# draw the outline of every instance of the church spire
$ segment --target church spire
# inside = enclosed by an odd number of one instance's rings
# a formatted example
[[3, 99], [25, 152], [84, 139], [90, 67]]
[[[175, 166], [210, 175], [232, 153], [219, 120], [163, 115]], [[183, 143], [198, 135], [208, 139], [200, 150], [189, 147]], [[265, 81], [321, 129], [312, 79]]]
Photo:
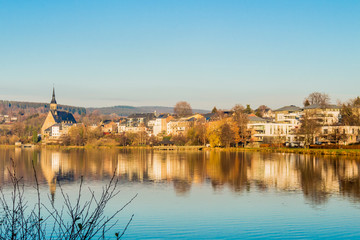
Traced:
[[56, 114], [57, 107], [57, 103], [55, 97], [55, 90], [53, 86], [53, 90], [52, 99], [50, 105], [50, 110], [53, 110]]
[[55, 97], [55, 90], [53, 86], [53, 91], [51, 103], [57, 104], [55, 103], [57, 103]]

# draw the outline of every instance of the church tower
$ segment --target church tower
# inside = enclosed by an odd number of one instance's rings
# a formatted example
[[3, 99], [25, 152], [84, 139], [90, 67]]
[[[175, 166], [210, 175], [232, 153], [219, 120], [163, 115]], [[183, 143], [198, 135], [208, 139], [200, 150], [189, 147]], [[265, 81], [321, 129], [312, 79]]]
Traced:
[[50, 105], [50, 110], [55, 111], [57, 110], [57, 103], [55, 97], [55, 91], [53, 87], [53, 92], [52, 99]]
[[41, 133], [44, 138], [45, 140], [45, 138], [50, 136], [54, 138], [59, 138], [59, 135], [55, 136], [52, 136], [52, 128], [49, 128], [56, 124], [59, 124], [58, 127], [60, 126], [61, 128], [65, 126], [64, 124], [66, 124], [66, 128], [67, 127], [71, 126], [76, 123], [76, 121], [74, 117], [71, 113], [66, 111], [58, 110], [57, 103], [55, 97], [55, 90], [53, 87], [53, 91], [52, 98], [50, 104], [50, 110], [45, 120], [41, 129]]

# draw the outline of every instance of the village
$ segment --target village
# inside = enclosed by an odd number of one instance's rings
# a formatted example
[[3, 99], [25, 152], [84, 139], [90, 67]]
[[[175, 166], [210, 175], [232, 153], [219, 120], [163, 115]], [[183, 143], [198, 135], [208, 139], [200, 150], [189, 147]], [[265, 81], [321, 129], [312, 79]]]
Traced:
[[[137, 145], [201, 145], [211, 147], [251, 147], [270, 146], [305, 147], [312, 145], [348, 145], [360, 143], [360, 127], [358, 120], [360, 115], [359, 98], [355, 99], [347, 105], [340, 106], [328, 103], [328, 95], [317, 93], [306, 100], [303, 107], [291, 105], [274, 110], [261, 105], [255, 112], [248, 105], [245, 109], [242, 105], [237, 105], [230, 110], [219, 110], [215, 108], [209, 113], [204, 114], [192, 113], [190, 105], [186, 102], [180, 102], [175, 106], [173, 114], [167, 113], [140, 113], [132, 114], [126, 117], [120, 117], [113, 119], [106, 119], [99, 122], [87, 125], [76, 121], [72, 113], [58, 109], [54, 90], [50, 106], [50, 110], [42, 126], [40, 138], [42, 144], [85, 145], [93, 138], [98, 139], [102, 138], [115, 140], [117, 144], [122, 146]], [[81, 139], [80, 135], [87, 139]]]

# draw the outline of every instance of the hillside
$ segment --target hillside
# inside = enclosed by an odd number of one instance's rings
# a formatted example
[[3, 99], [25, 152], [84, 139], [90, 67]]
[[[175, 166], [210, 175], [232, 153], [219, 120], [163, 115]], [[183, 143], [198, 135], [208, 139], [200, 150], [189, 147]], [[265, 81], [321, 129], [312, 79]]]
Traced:
[[[46, 112], [50, 109], [50, 105], [49, 103], [27, 102], [14, 101], [0, 100], [0, 114], [8, 114], [22, 112], [22, 113], [33, 112]], [[59, 104], [58, 107], [59, 109], [67, 111], [74, 113], [82, 114], [86, 114], [86, 109], [83, 107], [79, 107], [64, 105]]]
[[[138, 107], [128, 106], [123, 106], [119, 105], [121, 106], [104, 107], [96, 108], [87, 108], [87, 112], [92, 112], [96, 110], [100, 112], [102, 114], [109, 114], [114, 113], [120, 116], [127, 116], [131, 114], [138, 113], [151, 113], [155, 111], [158, 113], [173, 113], [173, 107], [155, 106], [142, 106]], [[193, 109], [194, 114], [195, 113], [207, 113], [211, 111], [199, 109]]]
[[[151, 113], [155, 111], [158, 113], [173, 113], [173, 107], [155, 106], [142, 106], [138, 107], [121, 105], [117, 106], [108, 107], [90, 108], [79, 107], [64, 105], [59, 104], [57, 108], [74, 113], [83, 114], [83, 113], [92, 112], [96, 110], [103, 114], [108, 115], [114, 113], [120, 116], [127, 116], [131, 114], [138, 113]], [[28, 102], [12, 101], [0, 100], [0, 114], [23, 113], [35, 113], [33, 112], [44, 113], [49, 110], [50, 104], [48, 103]], [[199, 109], [193, 109], [193, 113], [207, 113], [210, 111]]]

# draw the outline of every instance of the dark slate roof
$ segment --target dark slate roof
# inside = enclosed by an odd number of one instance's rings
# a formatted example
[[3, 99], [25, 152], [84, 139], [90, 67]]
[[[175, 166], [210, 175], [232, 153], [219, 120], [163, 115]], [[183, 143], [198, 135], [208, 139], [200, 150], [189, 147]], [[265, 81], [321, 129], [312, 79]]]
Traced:
[[166, 118], [170, 115], [168, 114], [162, 114], [157, 117], [158, 118]]
[[276, 110], [275, 111], [275, 112], [282, 111], [300, 111], [301, 109], [301, 108], [294, 105], [289, 105], [291, 106], [285, 106]]
[[203, 118], [210, 118], [214, 116], [216, 114], [214, 113], [205, 113], [207, 114], [203, 114], [201, 115], [205, 117]]
[[192, 117], [188, 119], [185, 121], [191, 122], [195, 122], [197, 119], [194, 117]]
[[54, 118], [56, 123], [61, 123], [65, 121], [73, 123], [76, 123], [76, 121], [74, 117], [71, 113], [65, 111], [61, 111], [57, 110], [55, 115], [55, 111], [51, 111], [52, 114]]
[[303, 108], [306, 109], [341, 109], [341, 107], [337, 105], [332, 105], [332, 104], [321, 106], [323, 105], [317, 104], [313, 104], [311, 105], [310, 105], [306, 107]]
[[248, 114], [248, 120], [251, 122], [266, 122], [266, 120], [255, 115], [254, 114], [250, 114], [249, 116]]
[[130, 118], [148, 118], [152, 119], [150, 118], [155, 118], [155, 114], [153, 113], [134, 113], [136, 114], [132, 114], [127, 117]]
[[102, 123], [102, 125], [111, 123], [113, 121], [111, 120], [104, 120]]

